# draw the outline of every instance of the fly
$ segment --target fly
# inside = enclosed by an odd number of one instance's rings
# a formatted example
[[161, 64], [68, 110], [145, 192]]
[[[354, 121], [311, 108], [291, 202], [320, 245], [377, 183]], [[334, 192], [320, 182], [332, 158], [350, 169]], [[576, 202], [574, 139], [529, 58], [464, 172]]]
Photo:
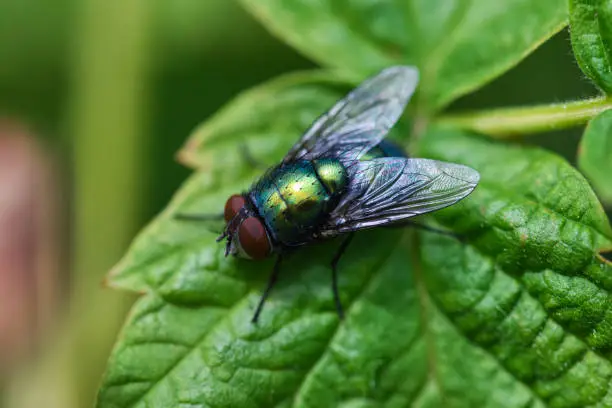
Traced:
[[[276, 255], [276, 261], [251, 322], [257, 322], [264, 304], [278, 277], [283, 256], [288, 251], [312, 242], [342, 236], [343, 240], [331, 263], [333, 296], [338, 314], [342, 319], [343, 313], [337, 286], [337, 264], [351, 241], [354, 232], [370, 228], [408, 223], [410, 218], [447, 207], [468, 196], [478, 184], [479, 174], [475, 169], [462, 165], [421, 158], [408, 158], [403, 151], [383, 139], [402, 114], [418, 83], [418, 70], [409, 66], [396, 66], [385, 69], [375, 76], [368, 79], [315, 121], [279, 164], [269, 169], [245, 192], [231, 196], [226, 202], [224, 210], [225, 228], [217, 241], [225, 241], [225, 254], [256, 260]], [[208, 219], [208, 217], [184, 215], [184, 219]]]

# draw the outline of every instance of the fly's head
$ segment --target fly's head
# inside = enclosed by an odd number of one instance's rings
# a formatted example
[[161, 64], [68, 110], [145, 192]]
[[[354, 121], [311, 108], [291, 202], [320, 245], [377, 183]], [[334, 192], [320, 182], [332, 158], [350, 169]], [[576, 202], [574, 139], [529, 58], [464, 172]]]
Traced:
[[247, 204], [246, 198], [242, 195], [233, 195], [227, 200], [224, 211], [224, 217], [226, 222], [226, 226], [223, 232], [217, 239], [218, 242], [226, 238], [226, 245], [225, 256], [231, 254], [243, 258], [257, 260], [265, 258], [271, 254], [272, 250], [272, 245], [269, 237], [263, 222]]

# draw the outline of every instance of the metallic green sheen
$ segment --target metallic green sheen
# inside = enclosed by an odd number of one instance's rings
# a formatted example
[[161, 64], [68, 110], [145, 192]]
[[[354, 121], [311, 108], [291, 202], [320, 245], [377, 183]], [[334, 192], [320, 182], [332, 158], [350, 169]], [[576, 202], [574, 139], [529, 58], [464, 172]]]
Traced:
[[337, 159], [331, 158], [316, 159], [312, 163], [320, 181], [321, 181], [330, 195], [335, 195], [343, 192], [348, 183], [348, 175], [346, 170], [342, 164]]
[[[297, 244], [303, 241], [327, 215], [333, 208], [337, 204], [342, 187], [338, 183], [342, 181], [347, 182], [346, 171], [337, 169], [337, 165], [342, 166], [336, 159], [329, 159], [337, 163], [327, 162], [319, 165], [304, 160], [282, 165], [274, 168], [263, 176], [252, 188], [249, 197], [257, 210], [273, 239], [287, 245]], [[324, 165], [335, 171], [329, 174], [326, 170], [326, 183], [330, 183], [335, 186], [337, 192], [333, 192], [326, 187], [317, 173], [317, 168]], [[340, 177], [344, 173], [344, 179]]]
[[273, 237], [281, 236], [285, 235], [294, 228], [293, 223], [289, 220], [287, 206], [276, 187], [273, 177], [275, 172], [266, 175], [261, 179], [256, 184], [249, 195], [251, 199], [268, 230]]

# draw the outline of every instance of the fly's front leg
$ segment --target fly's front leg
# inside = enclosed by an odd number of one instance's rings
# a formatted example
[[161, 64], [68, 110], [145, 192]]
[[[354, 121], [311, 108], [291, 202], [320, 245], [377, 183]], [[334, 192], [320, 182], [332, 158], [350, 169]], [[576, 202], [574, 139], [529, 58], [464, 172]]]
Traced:
[[[186, 214], [180, 213], [174, 215], [174, 219], [181, 221], [190, 222], [197, 222], [210, 232], [215, 234], [219, 233], [223, 233], [224, 214]], [[226, 236], [223, 234], [217, 241]]]
[[332, 287], [334, 300], [337, 312], [340, 319], [344, 319], [344, 313], [339, 294], [338, 285], [338, 279], [337, 266], [342, 256], [353, 239], [354, 233], [350, 232], [344, 239], [338, 249], [331, 262], [332, 274]]
[[214, 214], [185, 214], [179, 213], [174, 216], [175, 219], [183, 221], [220, 221], [224, 219], [224, 213]]
[[255, 312], [252, 319], [252, 323], [257, 323], [259, 317], [262, 311], [264, 304], [268, 297], [272, 289], [276, 283], [280, 270], [281, 262], [282, 258], [282, 254], [279, 254], [275, 262], [273, 269], [263, 293], [261, 296]]
[[251, 167], [255, 169], [259, 169], [264, 170], [268, 167], [265, 164], [258, 160], [253, 156], [251, 151], [247, 144], [241, 143], [239, 147], [241, 156], [246, 163]]

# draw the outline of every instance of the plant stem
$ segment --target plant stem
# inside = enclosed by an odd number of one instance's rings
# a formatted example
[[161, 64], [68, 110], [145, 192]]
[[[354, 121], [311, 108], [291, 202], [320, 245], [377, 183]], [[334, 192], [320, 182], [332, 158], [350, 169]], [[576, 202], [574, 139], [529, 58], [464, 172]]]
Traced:
[[93, 399], [106, 360], [117, 331], [131, 302], [133, 297], [101, 290], [100, 285], [103, 277], [121, 255], [139, 227], [144, 163], [143, 147], [146, 143], [146, 134], [149, 69], [149, 45], [151, 5], [145, 0], [87, 0], [82, 2], [81, 31], [74, 71], [75, 88], [71, 127], [75, 153], [75, 213], [72, 308], [74, 372], [78, 406], [87, 406]]
[[442, 116], [434, 122], [440, 125], [468, 130], [488, 135], [497, 139], [505, 139], [520, 135], [551, 131], [582, 125], [605, 110], [612, 108], [612, 98], [599, 97], [590, 99], [557, 104], [510, 108], [502, 108], [485, 111], [457, 114]]

